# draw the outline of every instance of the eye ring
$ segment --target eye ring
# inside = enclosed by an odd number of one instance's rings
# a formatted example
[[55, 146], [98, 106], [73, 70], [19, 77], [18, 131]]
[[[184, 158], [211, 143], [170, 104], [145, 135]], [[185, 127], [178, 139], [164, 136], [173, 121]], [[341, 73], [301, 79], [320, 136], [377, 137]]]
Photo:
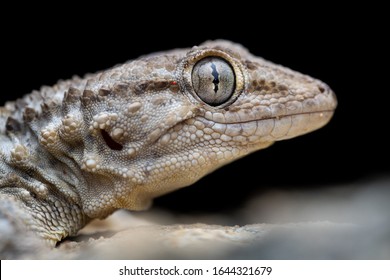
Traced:
[[179, 65], [177, 70], [178, 82], [181, 89], [184, 93], [188, 93], [192, 102], [202, 103], [206, 106], [218, 109], [227, 107], [234, 102], [243, 91], [245, 83], [245, 77], [242, 64], [235, 58], [223, 51], [216, 49], [196, 49], [187, 53], [187, 56]]

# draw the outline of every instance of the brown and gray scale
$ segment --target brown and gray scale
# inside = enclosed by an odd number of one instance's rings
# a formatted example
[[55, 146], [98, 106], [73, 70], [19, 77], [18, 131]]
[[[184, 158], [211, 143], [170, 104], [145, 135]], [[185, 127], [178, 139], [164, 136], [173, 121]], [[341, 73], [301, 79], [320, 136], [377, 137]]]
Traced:
[[190, 185], [215, 169], [250, 153], [267, 147], [276, 141], [292, 138], [322, 127], [330, 120], [336, 107], [336, 98], [328, 86], [318, 80], [264, 60], [251, 54], [240, 45], [221, 40], [206, 42], [200, 46], [189, 49], [180, 49], [149, 55], [92, 75], [60, 82], [52, 87], [44, 87], [0, 108], [0, 222], [20, 218], [27, 227], [53, 244], [70, 235], [74, 235], [92, 219], [105, 217], [117, 209], [141, 210], [149, 207], [153, 198], [182, 187]]

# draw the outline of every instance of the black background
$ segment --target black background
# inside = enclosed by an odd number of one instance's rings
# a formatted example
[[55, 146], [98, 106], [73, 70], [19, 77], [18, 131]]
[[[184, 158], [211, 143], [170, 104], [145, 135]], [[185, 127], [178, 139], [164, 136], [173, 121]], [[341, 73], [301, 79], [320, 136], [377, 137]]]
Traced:
[[104, 8], [98, 11], [58, 10], [54, 13], [34, 12], [28, 17], [19, 15], [17, 10], [10, 11], [13, 19], [2, 24], [2, 64], [1, 105], [7, 100], [13, 100], [43, 85], [52, 85], [59, 79], [66, 79], [75, 74], [80, 75], [101, 70], [151, 52], [181, 47], [189, 47], [210, 39], [223, 38], [238, 42], [250, 49], [252, 53], [322, 80], [335, 91], [339, 104], [333, 119], [326, 127], [308, 135], [277, 143], [271, 147], [235, 162], [202, 179], [193, 186], [156, 199], [156, 206], [183, 213], [196, 212], [211, 213], [236, 209], [254, 194], [272, 189], [285, 189], [327, 187], [342, 184], [352, 184], [360, 180], [389, 174], [389, 109], [388, 64], [384, 55], [385, 39], [388, 34], [378, 8], [355, 7], [342, 10], [337, 6], [325, 11], [322, 7], [307, 7], [299, 12], [282, 7], [244, 9], [240, 6], [227, 12], [211, 12], [200, 5], [183, 11], [173, 10], [168, 4], [158, 9], [159, 16], [151, 15], [148, 10], [117, 7], [113, 10]]

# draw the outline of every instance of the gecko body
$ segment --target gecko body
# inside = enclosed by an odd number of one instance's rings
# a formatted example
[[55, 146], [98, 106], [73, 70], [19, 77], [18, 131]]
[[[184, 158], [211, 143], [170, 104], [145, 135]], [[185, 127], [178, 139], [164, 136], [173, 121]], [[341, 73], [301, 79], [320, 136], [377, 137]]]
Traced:
[[180, 49], [148, 55], [101, 72], [60, 82], [52, 87], [45, 87], [0, 108], [0, 219], [18, 219], [12, 214], [18, 212], [27, 228], [54, 244], [67, 236], [77, 234], [78, 230], [93, 219], [106, 217], [117, 209], [143, 210], [149, 207], [153, 198], [183, 187], [188, 186], [219, 167], [255, 151], [266, 148], [276, 141], [292, 138], [320, 128], [330, 120], [336, 107], [336, 96], [325, 83], [250, 54], [243, 46], [226, 41], [220, 40], [206, 42], [200, 46], [189, 49]]

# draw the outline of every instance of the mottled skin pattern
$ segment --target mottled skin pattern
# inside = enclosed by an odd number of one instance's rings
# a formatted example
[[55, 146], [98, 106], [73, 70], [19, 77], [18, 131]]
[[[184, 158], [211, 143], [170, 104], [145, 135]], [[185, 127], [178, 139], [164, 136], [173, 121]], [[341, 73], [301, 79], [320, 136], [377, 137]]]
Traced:
[[[99, 73], [61, 82], [52, 87], [44, 87], [14, 102], [10, 102], [0, 109], [0, 144], [1, 148], [0, 171], [0, 219], [18, 219], [13, 214], [14, 209], [23, 212], [23, 222], [33, 231], [54, 244], [67, 236], [77, 234], [78, 230], [92, 219], [105, 217], [117, 209], [143, 210], [149, 207], [153, 198], [182, 187], [190, 185], [215, 169], [250, 153], [267, 147], [276, 141], [292, 138], [320, 128], [329, 121], [336, 106], [335, 96], [328, 86], [320, 81], [254, 56], [241, 46], [227, 41], [212, 41], [190, 49], [180, 49], [148, 55]], [[218, 100], [211, 105], [202, 100]], [[197, 93], [193, 86], [193, 79], [196, 79]], [[195, 64], [200, 61], [204, 61], [195, 69]]]

